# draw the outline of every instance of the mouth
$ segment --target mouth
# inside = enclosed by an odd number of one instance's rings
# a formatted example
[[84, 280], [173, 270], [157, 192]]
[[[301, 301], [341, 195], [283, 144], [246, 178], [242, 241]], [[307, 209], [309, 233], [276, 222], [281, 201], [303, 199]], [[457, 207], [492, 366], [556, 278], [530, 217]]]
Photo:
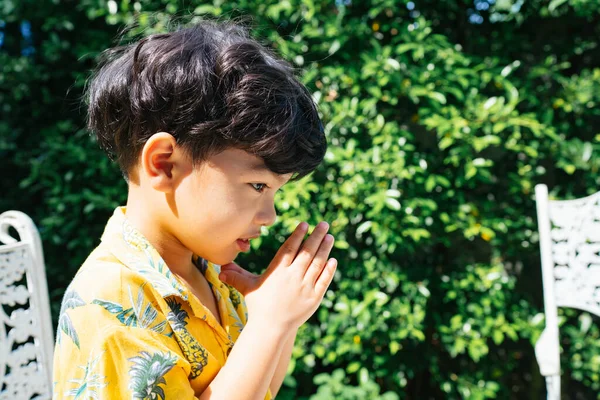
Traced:
[[246, 252], [250, 250], [250, 241], [259, 237], [260, 237], [260, 233], [252, 236], [244, 238], [240, 238], [235, 241], [242, 252]]
[[246, 239], [237, 239], [236, 242], [239, 248], [242, 252], [246, 252], [250, 250], [250, 238]]

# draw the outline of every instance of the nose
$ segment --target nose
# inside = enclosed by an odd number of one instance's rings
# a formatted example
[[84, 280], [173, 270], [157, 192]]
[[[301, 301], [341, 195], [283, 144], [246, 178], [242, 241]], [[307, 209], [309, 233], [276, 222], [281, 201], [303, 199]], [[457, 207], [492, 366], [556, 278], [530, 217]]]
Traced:
[[276, 219], [277, 215], [274, 204], [274, 202], [272, 199], [264, 202], [263, 206], [256, 215], [256, 223], [261, 226], [269, 226], [274, 224]]

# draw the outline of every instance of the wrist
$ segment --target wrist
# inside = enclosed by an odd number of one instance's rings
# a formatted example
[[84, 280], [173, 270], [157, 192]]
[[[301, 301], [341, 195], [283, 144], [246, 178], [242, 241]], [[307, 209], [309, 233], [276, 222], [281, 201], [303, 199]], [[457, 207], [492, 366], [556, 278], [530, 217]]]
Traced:
[[296, 329], [292, 329], [288, 330], [288, 332], [287, 337], [288, 341], [295, 341], [295, 339], [297, 335], [299, 328], [294, 328]]
[[243, 330], [246, 331], [256, 332], [261, 337], [267, 340], [280, 342], [283, 343], [289, 339], [291, 335], [295, 336], [297, 329], [287, 326], [279, 324], [274, 324], [273, 321], [265, 321], [257, 319], [252, 319], [250, 316]]

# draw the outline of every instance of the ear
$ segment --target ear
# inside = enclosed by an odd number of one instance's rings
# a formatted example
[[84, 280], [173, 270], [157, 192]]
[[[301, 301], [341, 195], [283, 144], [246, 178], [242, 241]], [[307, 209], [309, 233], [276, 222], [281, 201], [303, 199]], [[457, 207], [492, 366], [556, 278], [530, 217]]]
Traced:
[[146, 142], [142, 150], [140, 159], [142, 172], [153, 189], [162, 192], [171, 192], [175, 187], [181, 171], [185, 168], [186, 161], [181, 151], [177, 146], [175, 138], [171, 134], [164, 132], [160, 132], [151, 136]]

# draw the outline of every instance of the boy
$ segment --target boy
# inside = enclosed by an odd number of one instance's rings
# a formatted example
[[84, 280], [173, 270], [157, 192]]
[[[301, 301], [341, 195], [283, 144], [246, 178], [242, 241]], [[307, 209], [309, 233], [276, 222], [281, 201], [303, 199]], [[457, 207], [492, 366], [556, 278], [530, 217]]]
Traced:
[[333, 277], [338, 262], [329, 256], [334, 241], [323, 221], [302, 244], [309, 225], [302, 222], [278, 252], [262, 276], [253, 275], [232, 262], [240, 251], [248, 251], [250, 240], [275, 221], [274, 193], [290, 179], [297, 179], [313, 171], [323, 159], [326, 145], [321, 123], [308, 91], [293, 75], [293, 69], [250, 38], [245, 30], [232, 24], [206, 22], [171, 33], [150, 36], [134, 44], [109, 51], [88, 87], [88, 124], [105, 150], [117, 160], [128, 184], [127, 207], [118, 207], [108, 222], [99, 246], [88, 257], [65, 293], [59, 318], [54, 365], [54, 398], [135, 399], [268, 399], [276, 394], [285, 375], [297, 329], [314, 313]]

